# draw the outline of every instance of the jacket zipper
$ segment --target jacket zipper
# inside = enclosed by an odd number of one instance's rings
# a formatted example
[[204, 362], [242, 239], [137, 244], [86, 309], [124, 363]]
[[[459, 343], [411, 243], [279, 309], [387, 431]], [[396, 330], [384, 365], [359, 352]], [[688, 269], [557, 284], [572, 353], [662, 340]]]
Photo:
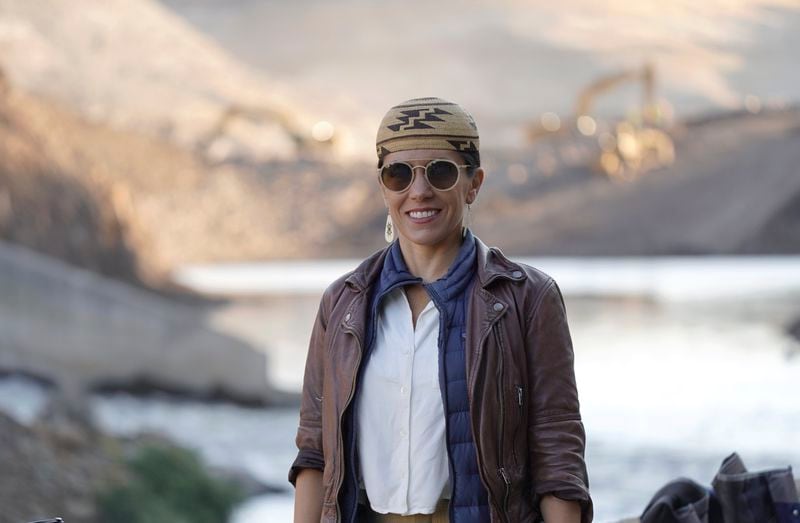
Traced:
[[495, 325], [492, 327], [498, 350], [498, 369], [499, 374], [498, 385], [499, 411], [499, 432], [500, 434], [498, 442], [498, 472], [504, 483], [505, 488], [501, 516], [503, 520], [506, 520], [511, 483], [504, 467], [503, 450], [505, 442], [504, 436], [505, 420], [504, 389], [504, 361], [503, 346], [501, 342], [500, 334]]
[[505, 491], [503, 503], [503, 509], [502, 518], [506, 519], [508, 508], [508, 503], [510, 492], [511, 482], [506, 472], [504, 467], [501, 466], [498, 471], [504, 482], [505, 486]]
[[[492, 502], [492, 494], [491, 483], [485, 474], [486, 471], [484, 466], [485, 462], [482, 455], [480, 441], [475, 432], [473, 430], [473, 438], [475, 443], [478, 459], [478, 472], [481, 479], [489, 494], [490, 500], [490, 505]], [[484, 345], [489, 334], [489, 330], [486, 330], [482, 336], [477, 346], [476, 346], [479, 350]], [[481, 365], [483, 365], [485, 361], [483, 357], [483, 352], [480, 350], [480, 358], [477, 362], [478, 367], [476, 371], [479, 375], [481, 371]], [[501, 513], [501, 518], [505, 518], [505, 515]]]
[[523, 405], [524, 403], [523, 398], [524, 396], [523, 391], [523, 387], [520, 385], [516, 385], [517, 400], [518, 408], [518, 414], [517, 421], [515, 426], [513, 438], [512, 443], [512, 453], [515, 465], [519, 464], [517, 452], [517, 446], [516, 444], [519, 432], [520, 425], [522, 425], [523, 413]]

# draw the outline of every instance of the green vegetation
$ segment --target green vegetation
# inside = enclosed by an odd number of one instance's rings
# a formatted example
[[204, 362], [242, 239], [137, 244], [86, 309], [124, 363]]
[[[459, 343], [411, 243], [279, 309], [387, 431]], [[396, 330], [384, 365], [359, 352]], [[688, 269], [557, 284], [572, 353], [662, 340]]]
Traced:
[[136, 456], [127, 462], [129, 480], [127, 484], [108, 487], [98, 494], [99, 520], [119, 523], [225, 523], [234, 505], [243, 499], [242, 493], [235, 485], [210, 477], [195, 454], [182, 448], [150, 445], [141, 449]]

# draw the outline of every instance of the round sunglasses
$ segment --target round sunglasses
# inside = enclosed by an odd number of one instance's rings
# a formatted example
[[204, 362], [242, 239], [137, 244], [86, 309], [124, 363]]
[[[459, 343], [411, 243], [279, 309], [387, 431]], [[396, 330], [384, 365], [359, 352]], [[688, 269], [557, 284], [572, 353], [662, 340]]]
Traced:
[[446, 159], [435, 159], [423, 166], [413, 166], [405, 162], [395, 162], [384, 165], [378, 169], [379, 178], [383, 186], [387, 189], [394, 192], [404, 192], [410, 188], [414, 180], [416, 168], [424, 168], [424, 174], [429, 186], [438, 191], [446, 191], [454, 188], [459, 179], [461, 166], [466, 168], [470, 165], [458, 165], [454, 161]]

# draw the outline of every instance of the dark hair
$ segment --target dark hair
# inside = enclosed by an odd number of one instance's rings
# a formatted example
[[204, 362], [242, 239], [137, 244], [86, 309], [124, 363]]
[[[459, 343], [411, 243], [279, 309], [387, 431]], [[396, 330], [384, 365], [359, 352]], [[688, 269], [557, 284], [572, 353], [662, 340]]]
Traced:
[[463, 152], [459, 153], [462, 157], [464, 159], [464, 163], [468, 166], [466, 170], [468, 176], [472, 176], [477, 168], [480, 167], [480, 157], [479, 152], [475, 151], [470, 153]]

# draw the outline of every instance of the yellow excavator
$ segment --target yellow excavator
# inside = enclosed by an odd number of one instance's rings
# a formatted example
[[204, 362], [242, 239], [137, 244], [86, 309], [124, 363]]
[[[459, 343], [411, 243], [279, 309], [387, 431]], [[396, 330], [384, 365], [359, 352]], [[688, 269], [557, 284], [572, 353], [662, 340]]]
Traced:
[[[655, 72], [652, 64], [645, 64], [640, 68], [623, 71], [605, 76], [591, 83], [580, 92], [573, 115], [564, 123], [553, 113], [543, 114], [539, 121], [528, 127], [527, 136], [531, 144], [548, 137], [559, 139], [574, 137], [576, 131], [586, 137], [594, 138], [598, 143], [597, 153], [590, 161], [591, 167], [616, 180], [630, 180], [652, 169], [671, 164], [675, 157], [674, 143], [668, 134], [663, 130], [664, 120], [661, 110], [655, 99]], [[599, 132], [597, 122], [591, 114], [595, 98], [627, 82], [640, 82], [642, 86], [642, 100], [641, 109], [636, 115], [603, 127]]]

